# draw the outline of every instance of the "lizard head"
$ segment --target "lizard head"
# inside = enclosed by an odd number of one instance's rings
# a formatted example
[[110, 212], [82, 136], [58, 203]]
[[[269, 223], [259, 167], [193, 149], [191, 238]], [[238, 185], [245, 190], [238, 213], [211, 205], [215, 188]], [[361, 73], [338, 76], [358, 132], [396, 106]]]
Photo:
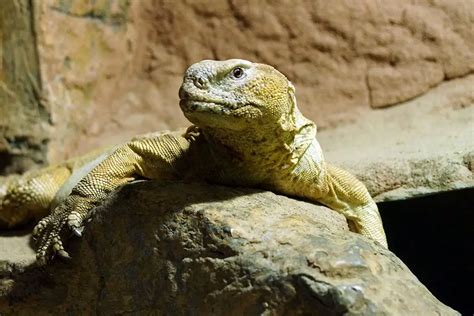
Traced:
[[284, 75], [269, 65], [254, 63], [239, 59], [221, 61], [205, 60], [191, 65], [185, 73], [182, 85], [179, 92], [180, 106], [185, 116], [193, 123], [202, 128], [213, 128], [236, 131], [269, 128], [280, 128], [285, 125], [295, 125], [296, 102], [294, 96], [294, 87]]

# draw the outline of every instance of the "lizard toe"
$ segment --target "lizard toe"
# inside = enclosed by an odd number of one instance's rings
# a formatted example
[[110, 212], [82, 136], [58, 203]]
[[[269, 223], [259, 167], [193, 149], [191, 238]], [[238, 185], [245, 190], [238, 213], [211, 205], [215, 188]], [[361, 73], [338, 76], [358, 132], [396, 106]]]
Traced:
[[72, 259], [67, 251], [65, 251], [62, 241], [57, 237], [54, 237], [53, 239], [53, 243], [52, 247], [53, 255], [57, 254], [60, 258], [65, 259]]
[[[78, 229], [78, 230], [83, 226], [82, 224], [85, 216], [76, 211], [73, 211], [68, 215], [67, 220], [67, 224], [70, 229], [72, 229], [75, 234], [76, 234], [76, 230], [75, 232], [74, 229]], [[82, 232], [82, 231], [83, 230], [79, 231]], [[80, 233], [79, 236], [81, 235]]]
[[61, 236], [64, 235], [66, 220], [53, 220], [48, 221], [38, 234], [36, 239], [37, 249], [37, 260], [40, 262], [49, 260], [57, 254], [61, 257], [70, 257], [64, 249], [64, 248]]
[[33, 230], [32, 235], [34, 239], [37, 239], [46, 227], [50, 221], [49, 216], [45, 218], [44, 218], [37, 223]]
[[42, 253], [38, 252], [36, 254], [36, 264], [40, 266], [42, 266], [46, 265], [47, 261], [45, 254], [46, 253]]
[[64, 249], [57, 251], [58, 256], [62, 258], [63, 259], [69, 260], [72, 259], [68, 252], [67, 253]]
[[38, 247], [36, 253], [36, 257], [37, 261], [41, 263], [45, 263], [48, 261], [49, 257], [49, 252], [50, 240], [46, 239], [42, 240], [41, 239], [41, 243]]

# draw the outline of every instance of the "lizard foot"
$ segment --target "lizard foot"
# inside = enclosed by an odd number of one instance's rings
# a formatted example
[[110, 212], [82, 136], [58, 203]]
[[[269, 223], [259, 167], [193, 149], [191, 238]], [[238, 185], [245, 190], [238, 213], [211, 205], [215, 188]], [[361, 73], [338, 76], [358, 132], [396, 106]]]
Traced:
[[[81, 235], [82, 229], [80, 226], [75, 226], [82, 222], [79, 217], [75, 218], [76, 212], [68, 212], [69, 208], [67, 203], [64, 203], [55, 208], [51, 214], [40, 221], [33, 230], [33, 237], [36, 241], [37, 250], [36, 253], [37, 261], [41, 264], [45, 263], [56, 255], [62, 258], [70, 259], [69, 254], [65, 251], [63, 242], [67, 237], [71, 230], [76, 235]], [[74, 222], [70, 220], [74, 218]], [[74, 223], [74, 227], [70, 225]]]

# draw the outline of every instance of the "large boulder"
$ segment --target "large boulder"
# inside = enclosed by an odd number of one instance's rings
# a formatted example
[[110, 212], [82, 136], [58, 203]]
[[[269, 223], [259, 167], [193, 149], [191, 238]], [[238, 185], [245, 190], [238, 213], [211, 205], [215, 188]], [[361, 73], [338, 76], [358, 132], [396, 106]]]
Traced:
[[88, 314], [122, 314], [126, 313], [184, 315], [382, 315], [426, 315], [430, 314], [453, 315], [457, 313], [437, 300], [393, 253], [363, 236], [349, 232], [344, 217], [324, 207], [257, 190], [185, 183], [142, 182], [125, 186], [113, 195], [98, 209], [94, 221], [89, 224], [82, 240], [71, 240], [69, 247], [73, 260], [68, 262], [55, 261], [44, 268], [4, 262], [1, 269], [0, 298], [0, 311], [4, 314], [45, 314], [49, 313]]

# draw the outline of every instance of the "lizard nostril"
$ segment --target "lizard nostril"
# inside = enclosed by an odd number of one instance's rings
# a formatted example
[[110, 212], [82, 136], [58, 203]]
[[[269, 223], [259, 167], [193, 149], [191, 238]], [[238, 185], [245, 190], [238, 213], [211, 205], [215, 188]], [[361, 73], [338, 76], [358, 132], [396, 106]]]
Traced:
[[200, 77], [196, 77], [194, 81], [195, 86], [201, 89], [206, 89], [208, 85], [208, 80], [204, 78]]

